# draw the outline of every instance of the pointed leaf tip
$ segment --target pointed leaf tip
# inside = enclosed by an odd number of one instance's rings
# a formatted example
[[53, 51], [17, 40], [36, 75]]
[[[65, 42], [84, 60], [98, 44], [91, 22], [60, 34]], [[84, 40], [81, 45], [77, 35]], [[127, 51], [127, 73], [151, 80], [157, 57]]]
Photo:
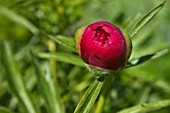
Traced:
[[147, 13], [138, 21], [134, 27], [130, 36], [131, 38], [135, 37], [138, 33], [149, 21], [153, 19], [156, 15], [164, 6], [166, 2], [166, 0], [165, 0], [153, 9]]

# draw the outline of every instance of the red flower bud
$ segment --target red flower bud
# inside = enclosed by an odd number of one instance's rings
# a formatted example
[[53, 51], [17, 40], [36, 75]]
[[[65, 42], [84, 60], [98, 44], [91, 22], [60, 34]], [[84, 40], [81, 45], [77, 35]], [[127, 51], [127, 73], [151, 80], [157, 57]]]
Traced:
[[87, 64], [104, 69], [109, 70], [113, 70], [113, 71], [117, 70], [121, 68], [125, 65], [127, 60], [129, 57], [131, 53], [131, 42], [127, 34], [123, 33], [120, 29], [108, 22], [100, 21], [98, 22], [96, 22], [86, 27], [83, 27], [78, 30], [75, 37], [76, 39], [77, 48], [81, 57], [84, 61]]

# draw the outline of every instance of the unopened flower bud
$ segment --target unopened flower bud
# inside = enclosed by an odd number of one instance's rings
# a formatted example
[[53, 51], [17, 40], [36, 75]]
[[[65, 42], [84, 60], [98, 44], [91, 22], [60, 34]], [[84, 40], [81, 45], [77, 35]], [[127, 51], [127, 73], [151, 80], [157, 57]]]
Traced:
[[126, 34], [117, 27], [112, 24], [108, 22], [102, 21], [98, 21], [100, 22], [96, 22], [88, 26], [78, 29], [75, 36], [76, 40], [76, 46], [78, 50], [81, 57], [85, 63], [91, 66], [94, 66], [103, 69], [113, 71], [119, 70], [119, 69], [123, 68], [127, 61], [131, 53], [131, 41], [128, 35]]

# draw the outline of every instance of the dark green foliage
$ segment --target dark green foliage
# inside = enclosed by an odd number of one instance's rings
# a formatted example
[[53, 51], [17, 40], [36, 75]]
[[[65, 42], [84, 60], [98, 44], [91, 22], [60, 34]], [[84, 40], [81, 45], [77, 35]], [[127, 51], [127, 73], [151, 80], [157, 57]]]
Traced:
[[[145, 112], [158, 113], [170, 113], [170, 98], [170, 51], [170, 31], [170, 1], [138, 0], [56, 0], [52, 1], [44, 0], [1, 0], [0, 3], [0, 113], [74, 113], [83, 113], [94, 112], [109, 113], [113, 112], [126, 113], [141, 113]], [[87, 69], [85, 64], [78, 55], [75, 47], [74, 36], [75, 31], [80, 27], [87, 25], [98, 20], [108, 21], [120, 27], [131, 35], [133, 46], [132, 54], [127, 64], [123, 70], [117, 73], [112, 73], [113, 81], [107, 84], [109, 78], [96, 76]], [[112, 86], [106, 91], [105, 84]]]

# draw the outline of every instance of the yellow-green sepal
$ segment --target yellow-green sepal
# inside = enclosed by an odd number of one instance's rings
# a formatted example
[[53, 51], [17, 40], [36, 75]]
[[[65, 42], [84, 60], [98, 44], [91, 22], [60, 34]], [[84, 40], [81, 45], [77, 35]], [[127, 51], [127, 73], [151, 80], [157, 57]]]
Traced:
[[124, 31], [122, 31], [125, 38], [127, 48], [127, 52], [126, 56], [127, 55], [126, 57], [127, 61], [130, 57], [132, 50], [132, 42], [130, 36]]
[[76, 31], [75, 36], [76, 47], [79, 53], [80, 53], [80, 42], [82, 38], [82, 36], [87, 26], [85, 26], [80, 28]]

